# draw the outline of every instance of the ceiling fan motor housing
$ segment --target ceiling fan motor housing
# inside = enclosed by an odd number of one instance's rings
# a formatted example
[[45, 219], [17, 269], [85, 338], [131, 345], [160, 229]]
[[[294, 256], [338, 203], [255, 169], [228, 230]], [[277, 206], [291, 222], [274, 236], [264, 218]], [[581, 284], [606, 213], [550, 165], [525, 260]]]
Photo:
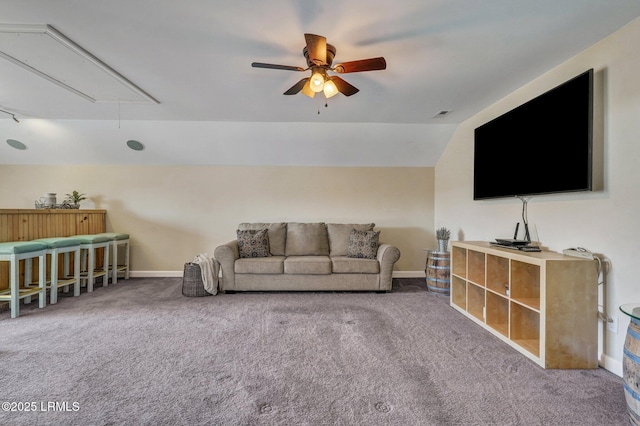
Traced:
[[[336, 53], [336, 48], [332, 45], [326, 43], [326, 64], [329, 68], [332, 63]], [[314, 58], [309, 58], [308, 48], [305, 46], [303, 49], [303, 54], [306, 60], [308, 67], [319, 66], [311, 60]]]

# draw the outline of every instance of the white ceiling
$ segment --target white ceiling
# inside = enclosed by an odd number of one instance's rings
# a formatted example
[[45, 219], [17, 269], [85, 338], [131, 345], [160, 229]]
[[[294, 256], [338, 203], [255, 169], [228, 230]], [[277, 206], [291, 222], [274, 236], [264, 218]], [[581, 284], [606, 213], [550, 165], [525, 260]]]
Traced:
[[[19, 119], [94, 120], [129, 120], [282, 123], [291, 122], [417, 124], [457, 124], [640, 16], [640, 0], [488, 0], [323, 0], [222, 1], [202, 0], [2, 0], [1, 24], [49, 24], [154, 97], [161, 103], [102, 102], [92, 103], [0, 57], [0, 108], [14, 112]], [[386, 57], [387, 70], [343, 75], [344, 79], [361, 90], [353, 97], [335, 96], [325, 109], [323, 100], [311, 99], [303, 95], [283, 96], [283, 92], [309, 73], [251, 68], [253, 61], [306, 67], [302, 52], [305, 32], [323, 35], [338, 49], [334, 63], [379, 56]], [[453, 110], [443, 118], [432, 118], [440, 110]], [[11, 118], [0, 115], [3, 129]]]

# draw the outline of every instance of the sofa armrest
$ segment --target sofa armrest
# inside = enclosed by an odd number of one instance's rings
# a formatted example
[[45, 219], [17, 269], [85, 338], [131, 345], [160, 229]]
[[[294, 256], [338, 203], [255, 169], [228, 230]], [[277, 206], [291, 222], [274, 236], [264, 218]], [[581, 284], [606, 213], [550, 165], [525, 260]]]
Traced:
[[380, 264], [380, 291], [390, 291], [392, 288], [392, 277], [394, 265], [400, 258], [400, 252], [398, 248], [389, 244], [383, 243], [379, 245], [377, 253], [377, 259]]
[[221, 291], [230, 290], [235, 290], [235, 275], [234, 268], [235, 260], [239, 258], [239, 252], [237, 240], [233, 240], [215, 248], [214, 255], [215, 259], [220, 263], [221, 275], [221, 279], [219, 285]]

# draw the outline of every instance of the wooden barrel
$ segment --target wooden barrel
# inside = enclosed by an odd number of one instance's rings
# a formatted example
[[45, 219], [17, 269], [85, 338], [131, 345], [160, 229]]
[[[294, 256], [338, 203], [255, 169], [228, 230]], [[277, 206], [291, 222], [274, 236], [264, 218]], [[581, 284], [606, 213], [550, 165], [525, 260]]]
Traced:
[[624, 348], [623, 363], [623, 384], [628, 413], [630, 418], [631, 424], [640, 425], [640, 321], [632, 317], [628, 327]]
[[425, 270], [427, 289], [430, 291], [443, 294], [449, 294], [450, 290], [450, 252], [429, 251], [428, 253]]

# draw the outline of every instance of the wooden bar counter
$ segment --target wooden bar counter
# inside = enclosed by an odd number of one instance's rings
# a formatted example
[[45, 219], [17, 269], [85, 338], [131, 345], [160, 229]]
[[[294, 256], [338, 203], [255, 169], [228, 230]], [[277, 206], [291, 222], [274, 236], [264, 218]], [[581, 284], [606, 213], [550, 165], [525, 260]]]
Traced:
[[[55, 237], [66, 237], [76, 235], [101, 233], [106, 232], [106, 210], [53, 209], [0, 209], [0, 242], [21, 241], [29, 241], [40, 238]], [[8, 289], [9, 275], [9, 262], [0, 262], [0, 289]]]

